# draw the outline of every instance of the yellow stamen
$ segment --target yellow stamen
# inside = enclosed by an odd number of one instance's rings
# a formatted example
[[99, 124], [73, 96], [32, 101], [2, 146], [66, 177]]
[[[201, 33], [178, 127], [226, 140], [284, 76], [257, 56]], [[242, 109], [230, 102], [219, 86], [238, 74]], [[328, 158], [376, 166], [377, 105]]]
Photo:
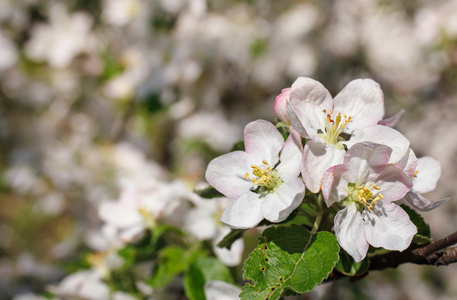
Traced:
[[367, 186], [363, 185], [355, 188], [355, 189], [351, 196], [352, 200], [360, 204], [364, 207], [369, 210], [372, 210], [374, 205], [376, 205], [379, 200], [384, 199], [384, 196], [380, 193], [379, 192], [376, 196], [373, 191], [379, 191], [380, 189], [381, 188], [373, 183]]
[[282, 184], [282, 180], [280, 179], [276, 170], [272, 170], [271, 166], [269, 164], [266, 160], [262, 160], [263, 165], [259, 166], [255, 165], [251, 165], [252, 173], [255, 177], [255, 178], [250, 179], [247, 171], [243, 177], [247, 180], [251, 180], [252, 184], [257, 186], [264, 187], [270, 191]]
[[336, 116], [333, 116], [333, 110], [330, 110], [329, 113], [324, 108], [323, 112], [325, 115], [324, 122], [325, 120], [325, 132], [322, 133], [323, 139], [324, 137], [326, 143], [336, 145], [343, 139], [340, 137], [340, 135], [348, 125], [348, 124], [352, 122], [352, 117], [345, 114], [338, 113]]

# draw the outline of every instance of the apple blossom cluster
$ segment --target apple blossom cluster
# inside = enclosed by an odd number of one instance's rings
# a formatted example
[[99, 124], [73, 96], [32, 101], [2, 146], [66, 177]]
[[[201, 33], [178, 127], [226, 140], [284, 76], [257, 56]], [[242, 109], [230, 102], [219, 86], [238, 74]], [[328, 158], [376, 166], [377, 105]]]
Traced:
[[418, 231], [408, 214], [395, 202], [404, 199], [414, 208], [425, 211], [439, 206], [448, 200], [431, 201], [420, 194], [434, 190], [441, 174], [440, 163], [429, 157], [417, 158], [411, 148], [409, 140], [398, 131], [392, 128], [401, 116], [401, 112], [389, 119], [384, 119], [384, 104], [383, 93], [378, 83], [370, 79], [359, 79], [349, 82], [334, 99], [322, 84], [310, 78], [300, 77], [276, 98], [274, 111], [279, 121], [276, 125], [263, 120], [253, 121], [246, 126], [244, 132], [244, 151], [234, 151], [216, 158], [209, 163], [206, 173], [206, 179], [211, 185], [230, 200], [221, 217], [221, 221], [233, 228], [244, 229], [255, 227], [263, 221], [277, 223], [285, 221], [291, 213], [310, 198], [304, 192], [322, 197], [327, 207], [335, 211], [333, 230], [341, 247], [358, 263], [366, 257], [369, 246], [380, 247], [390, 250], [402, 251], [409, 247], [413, 238]]

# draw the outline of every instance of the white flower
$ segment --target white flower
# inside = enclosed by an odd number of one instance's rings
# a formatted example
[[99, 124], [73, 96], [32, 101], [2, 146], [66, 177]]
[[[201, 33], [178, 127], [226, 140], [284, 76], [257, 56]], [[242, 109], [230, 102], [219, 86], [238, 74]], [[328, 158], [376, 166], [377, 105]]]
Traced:
[[409, 148], [409, 141], [397, 131], [387, 126], [377, 125], [384, 115], [384, 109], [383, 94], [378, 84], [370, 79], [360, 79], [352, 81], [333, 99], [325, 87], [313, 79], [301, 77], [294, 82], [290, 92], [288, 109], [292, 127], [302, 136], [309, 139], [304, 148], [301, 174], [307, 188], [316, 194], [320, 189], [323, 175], [328, 168], [341, 163], [345, 154], [345, 148], [349, 148], [358, 142], [369, 141], [387, 145], [393, 149], [391, 162], [395, 162], [401, 159]]
[[190, 210], [185, 219], [185, 223], [184, 228], [200, 240], [212, 240], [213, 250], [220, 261], [228, 266], [235, 266], [240, 264], [244, 248], [244, 243], [241, 238], [236, 240], [232, 245], [230, 249], [217, 247], [217, 244], [230, 232], [230, 228], [224, 225], [219, 219], [223, 209], [227, 206], [228, 198], [217, 198], [209, 200], [204, 200], [200, 198], [200, 201], [196, 201], [196, 206], [194, 209]]
[[147, 228], [153, 228], [159, 220], [166, 220], [173, 224], [180, 224], [182, 215], [177, 212], [188, 207], [184, 205], [183, 198], [187, 193], [186, 187], [179, 181], [169, 182], [157, 180], [156, 178], [149, 176], [139, 179], [129, 180], [125, 179], [121, 186], [122, 190], [119, 200], [116, 202], [111, 201], [102, 203], [99, 208], [99, 217], [109, 226], [116, 228], [118, 238], [123, 242], [131, 242], [141, 237], [144, 232]]
[[348, 151], [344, 158], [344, 163], [333, 167], [326, 171], [323, 181], [322, 190], [327, 206], [331, 206], [335, 201], [347, 206], [336, 214], [334, 222], [335, 233], [340, 246], [358, 262], [362, 260], [366, 255], [369, 245], [376, 247], [382, 247], [389, 250], [403, 251], [408, 247], [417, 231], [416, 227], [411, 221], [407, 213], [399, 206], [391, 202], [401, 199], [411, 188], [412, 184], [410, 177], [399, 167], [388, 163], [392, 153], [392, 149], [386, 146], [373, 143], [366, 142], [356, 144]]
[[109, 299], [110, 291], [108, 285], [102, 281], [102, 277], [101, 274], [93, 270], [86, 270], [84, 271], [80, 271], [69, 275], [60, 282], [58, 286], [50, 287], [50, 291], [56, 295], [58, 299], [72, 300], [83, 299], [92, 300]]
[[294, 209], [300, 205], [305, 192], [305, 187], [302, 181], [298, 177], [300, 171], [301, 151], [301, 141], [297, 135], [291, 134], [286, 142], [273, 124], [262, 120], [258, 120], [248, 124], [244, 130], [245, 151], [237, 151], [226, 154], [211, 161], [206, 172], [206, 179], [215, 188], [231, 200], [221, 217], [221, 221], [234, 228], [252, 228], [264, 219], [273, 222], [279, 222], [285, 220]]
[[103, 6], [102, 17], [104, 21], [110, 24], [117, 26], [122, 26], [126, 24], [135, 19], [135, 18], [141, 11], [143, 5], [141, 1], [137, 0], [103, 0]]
[[95, 44], [95, 37], [91, 34], [92, 20], [90, 16], [84, 13], [80, 12], [68, 15], [63, 5], [59, 3], [52, 6], [50, 12], [50, 24], [37, 24], [32, 28], [31, 39], [27, 43], [25, 47], [25, 51], [28, 57], [37, 61], [47, 61], [51, 67], [62, 68], [69, 66], [76, 55], [92, 50]]

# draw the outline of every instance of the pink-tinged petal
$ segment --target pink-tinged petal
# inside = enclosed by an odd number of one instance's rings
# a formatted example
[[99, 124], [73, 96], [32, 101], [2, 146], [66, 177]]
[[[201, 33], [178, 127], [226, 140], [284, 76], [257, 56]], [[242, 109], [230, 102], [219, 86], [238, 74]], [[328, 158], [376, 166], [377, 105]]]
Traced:
[[384, 169], [388, 163], [392, 152], [390, 147], [370, 142], [362, 142], [354, 145], [349, 149], [344, 158], [344, 164], [343, 177], [348, 181], [358, 185], [365, 182], [370, 181], [377, 177]]
[[418, 161], [417, 156], [416, 158], [415, 154], [411, 148], [409, 148], [408, 152], [404, 155], [402, 159], [395, 164], [397, 166], [401, 168], [408, 176], [412, 178], [417, 167]]
[[252, 182], [244, 178], [246, 172], [252, 175], [252, 167], [251, 169], [252, 159], [250, 155], [241, 151], [235, 151], [221, 156], [214, 159], [209, 163], [206, 172], [205, 177], [209, 184], [211, 185], [227, 197], [231, 199], [236, 198], [250, 190], [253, 186]]
[[303, 153], [303, 148], [299, 134], [296, 131], [292, 130], [283, 147], [281, 151], [280, 158], [280, 163], [276, 169], [278, 172], [282, 180], [285, 181], [289, 179], [296, 178], [300, 174], [301, 164]]
[[429, 211], [438, 207], [442, 205], [452, 198], [446, 198], [439, 200], [432, 201], [413, 191], [411, 191], [406, 194], [404, 198], [408, 201], [407, 202], [417, 209], [418, 209], [422, 211]]
[[290, 94], [291, 88], [287, 88], [282, 90], [281, 94], [276, 97], [274, 107], [274, 112], [277, 118], [281, 120], [284, 123], [290, 126], [291, 124], [289, 116], [287, 109], [287, 98], [288, 100]]
[[300, 134], [299, 135], [304, 137], [306, 138], [310, 138], [303, 124], [305, 116], [300, 112], [295, 110], [292, 106], [289, 100], [287, 100], [287, 108], [289, 117], [291, 121], [290, 129], [295, 131]]
[[390, 127], [394, 127], [400, 119], [404, 113], [406, 111], [403, 109], [398, 112], [398, 113], [391, 117], [387, 119], [384, 119], [378, 122], [379, 125], [382, 125]]
[[380, 188], [379, 192], [384, 196], [383, 202], [390, 202], [398, 200], [404, 197], [410, 190], [412, 186], [412, 182], [411, 178], [407, 175], [398, 167], [394, 165], [388, 165], [378, 177], [373, 182]]
[[272, 193], [268, 194], [263, 200], [261, 207], [261, 211], [264, 218], [270, 221], [275, 223], [280, 222], [286, 219], [294, 209], [298, 207], [301, 203], [304, 197], [305, 193], [305, 186], [300, 178], [295, 178], [283, 183], [283, 184]]
[[416, 178], [415, 176], [413, 179], [413, 191], [420, 194], [426, 193], [434, 190], [436, 187], [438, 181], [441, 176], [441, 166], [440, 162], [436, 160], [431, 157], [422, 157], [418, 159]]
[[335, 233], [339, 244], [356, 262], [359, 262], [365, 258], [369, 245], [364, 236], [364, 226], [366, 226], [363, 222], [361, 213], [357, 211], [355, 204], [352, 203], [342, 210], [337, 213], [334, 220]]
[[333, 203], [338, 202], [344, 199], [348, 196], [349, 192], [348, 185], [349, 182], [342, 177], [342, 173], [344, 166], [342, 164], [329, 168], [325, 173], [322, 182], [322, 190], [323, 196], [327, 206], [330, 207]]
[[296, 130], [303, 136], [307, 138], [317, 138], [318, 130], [322, 130], [324, 127], [324, 120], [326, 115], [322, 110], [331, 111], [333, 101], [331, 96], [327, 89], [320, 83], [310, 78], [300, 77], [293, 83], [290, 94], [288, 105], [288, 111], [292, 126]]
[[368, 141], [388, 146], [393, 149], [390, 159], [389, 163], [395, 163], [399, 161], [407, 152], [410, 144], [409, 140], [396, 130], [386, 126], [380, 125], [372, 125], [359, 130], [355, 130], [346, 144], [348, 148], [352, 147], [356, 143]]
[[338, 113], [345, 114], [352, 117], [352, 122], [347, 125], [347, 132], [351, 132], [355, 129], [367, 127], [368, 126], [377, 124], [384, 116], [384, 102], [383, 93], [380, 88], [379, 84], [370, 79], [359, 79], [349, 82], [337, 96], [333, 99], [334, 107], [334, 113]]
[[311, 140], [306, 143], [304, 148], [301, 172], [306, 186], [311, 192], [316, 193], [321, 189], [322, 179], [325, 171], [331, 167], [342, 163], [346, 151], [335, 148], [335, 147]]
[[258, 161], [251, 161], [252, 164], [261, 165], [263, 160], [265, 160], [273, 167], [279, 159], [278, 155], [284, 143], [283, 137], [273, 124], [267, 121], [261, 120], [257, 120], [248, 124], [245, 128], [244, 133], [245, 149], [252, 157], [256, 157]]
[[417, 232], [417, 228], [411, 221], [407, 213], [399, 206], [392, 203], [381, 202], [375, 205], [371, 211], [365, 210], [361, 213], [365, 221], [364, 228], [365, 237], [369, 244], [375, 247], [381, 247], [390, 250], [404, 251], [409, 246], [414, 236]]
[[229, 203], [221, 216], [220, 220], [227, 225], [233, 228], [246, 229], [254, 227], [262, 221], [263, 217], [261, 211], [261, 205], [263, 201], [258, 194], [251, 192], [247, 192], [239, 197], [229, 202]]

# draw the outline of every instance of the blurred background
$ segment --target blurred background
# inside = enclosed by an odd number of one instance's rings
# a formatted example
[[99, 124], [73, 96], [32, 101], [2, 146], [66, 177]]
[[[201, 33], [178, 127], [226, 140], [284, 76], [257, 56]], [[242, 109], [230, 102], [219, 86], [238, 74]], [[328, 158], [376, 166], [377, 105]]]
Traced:
[[[209, 160], [230, 150], [232, 144], [241, 139], [244, 125], [261, 117], [272, 122], [274, 98], [300, 76], [308, 76], [320, 81], [334, 95], [351, 80], [358, 78], [373, 78], [384, 90], [387, 118], [404, 108], [404, 114], [396, 128], [409, 138], [417, 156], [431, 156], [443, 163], [443, 173], [436, 190], [427, 196], [433, 200], [457, 195], [457, 1], [396, 0], [284, 1], [249, 0], [48, 0], [0, 0], [0, 299], [16, 299], [29, 293], [43, 294], [49, 286], [76, 270], [74, 264], [81, 255], [101, 248], [99, 233], [102, 222], [97, 211], [102, 202], [120, 198], [119, 174], [140, 172], [143, 166], [148, 165], [158, 169], [157, 176], [164, 181], [179, 180], [190, 191], [204, 182], [204, 173]], [[457, 299], [457, 265], [436, 268], [405, 265], [397, 269], [374, 273], [355, 284], [344, 280], [319, 287], [313, 294], [330, 299]], [[434, 211], [422, 214], [431, 227], [435, 240], [455, 231], [457, 227], [457, 205], [455, 199]]]

